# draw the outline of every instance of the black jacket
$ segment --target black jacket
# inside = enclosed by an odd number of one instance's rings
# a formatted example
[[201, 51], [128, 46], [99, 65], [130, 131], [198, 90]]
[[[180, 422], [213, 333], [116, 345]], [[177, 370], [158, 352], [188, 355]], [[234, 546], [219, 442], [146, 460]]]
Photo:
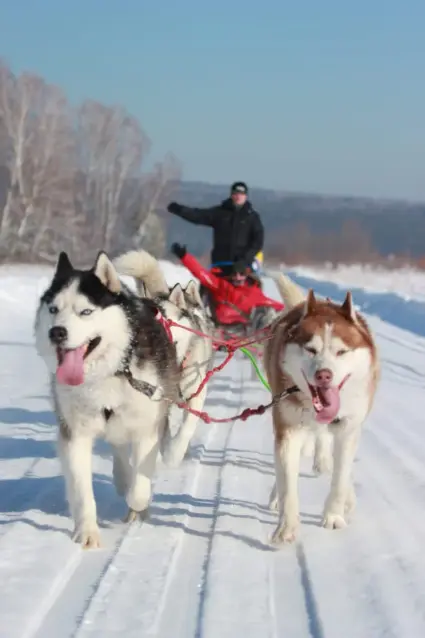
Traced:
[[247, 267], [251, 265], [257, 253], [263, 249], [264, 237], [264, 228], [258, 213], [252, 207], [251, 203], [247, 201], [242, 207], [236, 207], [230, 198], [223, 201], [220, 205], [209, 208], [192, 208], [173, 203], [169, 205], [168, 210], [172, 213], [194, 224], [208, 226], [213, 229], [213, 248], [211, 254], [212, 264], [223, 262], [239, 263]]

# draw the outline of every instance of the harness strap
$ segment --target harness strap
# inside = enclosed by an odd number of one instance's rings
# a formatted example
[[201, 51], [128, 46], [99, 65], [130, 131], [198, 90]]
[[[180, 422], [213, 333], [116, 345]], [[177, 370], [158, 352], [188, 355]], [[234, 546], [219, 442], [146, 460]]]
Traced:
[[138, 392], [145, 394], [148, 398], [152, 398], [157, 388], [151, 384], [145, 381], [141, 381], [135, 378], [127, 365], [122, 370], [116, 373], [116, 376], [123, 376], [129, 383], [132, 388]]
[[[133, 389], [143, 394], [151, 399], [155, 393], [157, 388], [148, 382], [139, 380], [134, 377], [129, 367], [130, 356], [131, 352], [127, 353], [127, 355], [123, 368], [116, 373], [116, 376], [121, 376], [125, 378]], [[163, 327], [165, 329], [168, 339], [172, 342], [173, 340], [170, 323], [162, 314], [158, 309], [155, 317]], [[180, 391], [179, 394], [181, 399], [183, 398]]]
[[231, 417], [223, 418], [216, 418], [212, 417], [206, 412], [193, 409], [184, 403], [177, 403], [178, 407], [185, 410], [201, 419], [204, 422], [208, 424], [215, 423], [229, 423], [238, 420], [246, 421], [249, 417], [262, 414], [282, 400], [299, 391], [298, 387], [294, 385], [279, 393], [273, 397], [271, 402], [265, 405], [261, 404], [256, 408], [246, 408], [240, 413]]

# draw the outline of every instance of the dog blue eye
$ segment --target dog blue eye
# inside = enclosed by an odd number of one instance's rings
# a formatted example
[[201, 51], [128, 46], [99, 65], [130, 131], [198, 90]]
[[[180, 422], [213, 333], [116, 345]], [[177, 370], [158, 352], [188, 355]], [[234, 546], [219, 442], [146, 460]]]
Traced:
[[91, 309], [84, 309], [84, 310], [80, 312], [80, 316], [88, 316], [92, 314], [93, 310]]
[[59, 311], [58, 307], [56, 306], [50, 306], [49, 309], [49, 313], [53, 315], [57, 314]]

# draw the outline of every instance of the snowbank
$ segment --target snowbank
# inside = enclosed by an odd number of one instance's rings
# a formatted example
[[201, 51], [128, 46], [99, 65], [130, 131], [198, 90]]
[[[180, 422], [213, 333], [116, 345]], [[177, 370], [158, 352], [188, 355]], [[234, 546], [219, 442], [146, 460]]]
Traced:
[[331, 266], [315, 267], [296, 266], [288, 269], [302, 277], [336, 284], [348, 288], [358, 288], [375, 293], [393, 293], [407, 300], [425, 301], [425, 273], [411, 268], [403, 268], [394, 270], [366, 265], [360, 264], [356, 265], [341, 265], [336, 268]]

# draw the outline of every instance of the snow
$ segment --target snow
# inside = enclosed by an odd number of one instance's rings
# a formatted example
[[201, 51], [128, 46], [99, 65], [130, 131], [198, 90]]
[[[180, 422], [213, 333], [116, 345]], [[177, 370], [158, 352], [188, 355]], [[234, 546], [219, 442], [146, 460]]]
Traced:
[[425, 302], [425, 272], [409, 267], [400, 268], [395, 270], [377, 266], [359, 264], [347, 265], [342, 264], [335, 267], [329, 266], [311, 268], [303, 266], [299, 266], [291, 269], [303, 277], [336, 284], [342, 287], [349, 287], [360, 288], [371, 293], [391, 293], [399, 296], [406, 300], [417, 300]]
[[380, 269], [375, 269], [365, 266], [341, 266], [334, 269], [328, 268], [314, 269], [300, 266], [286, 269], [288, 273], [303, 287], [313, 287], [318, 294], [338, 300], [343, 300], [347, 290], [351, 290], [357, 308], [370, 316], [375, 316], [406, 330], [425, 337], [425, 273], [405, 268], [399, 271]]
[[[199, 424], [189, 457], [177, 470], [158, 468], [153, 505], [149, 521], [125, 526], [120, 520], [126, 509], [111, 483], [111, 461], [107, 445], [98, 444], [94, 458], [94, 486], [102, 529], [103, 549], [85, 552], [70, 541], [71, 524], [64, 496], [63, 482], [55, 452], [55, 420], [49, 403], [46, 373], [33, 348], [32, 322], [38, 296], [50, 278], [50, 269], [17, 267], [0, 268], [0, 355], [0, 572], [3, 585], [0, 600], [0, 638], [111, 638], [115, 636], [169, 638], [264, 638], [350, 638], [417, 637], [425, 633], [425, 560], [422, 541], [425, 536], [425, 439], [421, 407], [425, 384], [425, 338], [419, 329], [418, 310], [403, 298], [402, 282], [397, 292], [399, 317], [380, 312], [377, 292], [360, 290], [363, 282], [316, 281], [317, 272], [298, 271], [297, 278], [322, 294], [332, 291], [341, 297], [345, 287], [354, 284], [363, 304], [373, 306], [373, 316], [368, 317], [380, 349], [383, 371], [375, 407], [367, 422], [355, 466], [358, 506], [350, 527], [333, 533], [318, 526], [329, 477], [313, 477], [310, 459], [304, 459], [300, 481], [301, 525], [298, 543], [275, 551], [268, 542], [277, 518], [266, 506], [273, 481], [271, 418], [268, 414], [229, 426]], [[211, 381], [206, 408], [215, 416], [232, 415], [243, 408], [266, 402], [269, 396], [252, 374], [249, 362], [239, 356]], [[163, 263], [169, 282], [189, 280], [187, 270]], [[276, 296], [273, 284], [267, 280], [266, 289]], [[410, 331], [399, 326], [411, 323]]]

